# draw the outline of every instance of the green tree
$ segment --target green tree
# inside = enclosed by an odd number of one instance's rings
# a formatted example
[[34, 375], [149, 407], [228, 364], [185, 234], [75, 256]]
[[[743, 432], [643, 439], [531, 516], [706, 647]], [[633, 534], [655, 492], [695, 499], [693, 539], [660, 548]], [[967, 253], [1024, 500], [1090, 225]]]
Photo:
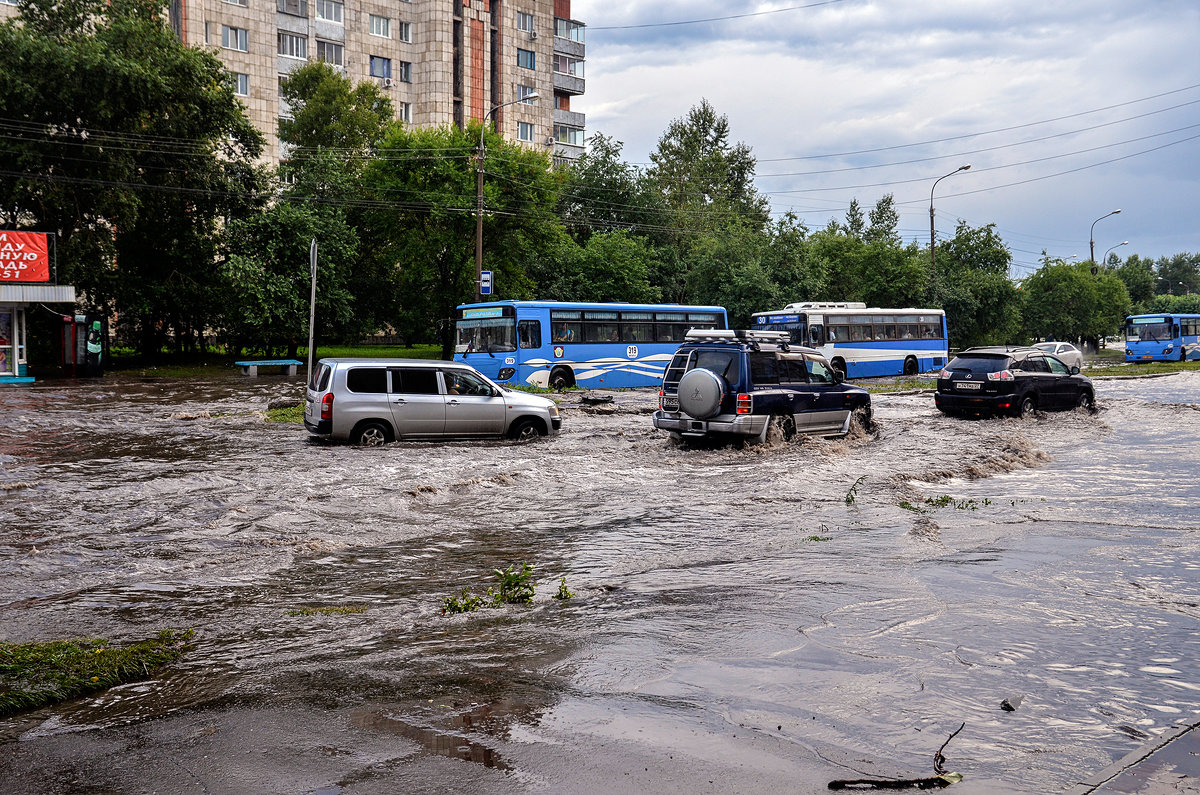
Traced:
[[862, 237], [867, 243], [881, 242], [896, 246], [900, 244], [900, 237], [898, 231], [899, 217], [896, 209], [893, 195], [889, 193], [880, 198], [869, 214], [869, 225]]
[[1131, 301], [1134, 307], [1145, 307], [1155, 294], [1155, 283], [1154, 262], [1132, 254], [1113, 271], [1125, 285]]
[[568, 240], [548, 250], [549, 257], [529, 270], [539, 283], [538, 297], [553, 300], [650, 303], [660, 300], [660, 291], [648, 282], [653, 255], [645, 240], [623, 231], [592, 234], [584, 247], [578, 247]]
[[0, 179], [0, 206], [8, 224], [57, 232], [60, 281], [76, 284], [91, 310], [119, 312], [122, 327], [146, 353], [156, 352], [166, 330], [174, 330], [177, 339], [201, 339], [223, 287], [215, 278], [212, 256], [221, 220], [241, 216], [253, 209], [265, 175], [254, 165], [262, 150], [263, 139], [248, 120], [221, 62], [208, 50], [180, 45], [164, 22], [164, 7], [151, 0], [71, 0], [22, 0], [19, 16], [0, 25], [0, 106], [17, 127], [0, 141], [0, 154], [7, 171]]
[[1182, 252], [1170, 257], [1161, 257], [1157, 262], [1156, 270], [1157, 274], [1156, 290], [1158, 294], [1179, 295], [1200, 292], [1200, 255]]
[[621, 160], [622, 143], [597, 131], [589, 138], [587, 151], [566, 168], [565, 180], [559, 202], [558, 211], [570, 234], [583, 246], [592, 234], [624, 230], [639, 235], [638, 229], [660, 226], [662, 219], [661, 198], [656, 194], [641, 170]]
[[1093, 276], [1090, 263], [1069, 263], [1046, 257], [1041, 268], [1025, 280], [1022, 287], [1023, 312], [1026, 332], [1030, 337], [1080, 341], [1095, 347], [1099, 338], [1116, 331], [1129, 310], [1129, 298], [1123, 282], [1112, 272], [1104, 270]]
[[690, 253], [692, 263], [688, 277], [687, 294], [689, 303], [723, 305], [728, 310], [730, 323], [733, 328], [750, 327], [752, 313], [783, 305], [783, 298], [779, 289], [772, 281], [764, 261], [769, 243], [768, 238], [752, 225], [735, 223], [715, 233], [697, 236], [692, 242]]
[[323, 61], [313, 61], [293, 71], [281, 82], [280, 97], [290, 110], [290, 116], [279, 120], [279, 136], [281, 141], [290, 146], [289, 159], [295, 161], [302, 160], [323, 148], [343, 154], [349, 163], [359, 162], [382, 137], [393, 120], [394, 109], [391, 102], [373, 81], [365, 81], [355, 84], [332, 65]]
[[846, 219], [845, 232], [849, 235], [859, 239], [863, 239], [866, 231], [866, 226], [862, 209], [855, 197], [851, 203], [846, 215]]
[[1019, 342], [1021, 334], [1021, 303], [1017, 288], [1008, 277], [1011, 255], [992, 223], [976, 229], [961, 221], [957, 224], [955, 236], [937, 248], [937, 284], [931, 285], [926, 301], [945, 310], [951, 346], [960, 348], [975, 345]]
[[[477, 124], [466, 130], [451, 127], [428, 129], [391, 128], [380, 147], [387, 155], [370, 162], [363, 175], [364, 197], [378, 205], [364, 214], [365, 237], [375, 242], [376, 248], [364, 255], [376, 260], [378, 269], [393, 271], [399, 288], [394, 323], [439, 330], [443, 357], [453, 353], [451, 318], [457, 304], [476, 298], [475, 236], [476, 153], [481, 129]], [[485, 268], [494, 272], [497, 297], [527, 297], [534, 287], [525, 266], [562, 238], [562, 224], [553, 213], [561, 182], [561, 173], [551, 171], [548, 155], [503, 140], [498, 134], [486, 132], [483, 233]]]
[[[812, 256], [808, 230], [792, 212], [779, 217], [770, 228], [767, 246], [762, 262], [769, 279], [776, 287], [782, 303], [810, 300], [824, 292], [827, 275], [823, 263]], [[756, 311], [762, 311], [769, 307], [761, 307]]]

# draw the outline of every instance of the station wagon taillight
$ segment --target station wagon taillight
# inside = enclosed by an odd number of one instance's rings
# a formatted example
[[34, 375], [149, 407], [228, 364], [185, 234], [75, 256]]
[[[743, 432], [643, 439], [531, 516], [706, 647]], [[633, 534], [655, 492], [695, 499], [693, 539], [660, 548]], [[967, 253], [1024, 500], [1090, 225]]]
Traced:
[[736, 414], [752, 414], [752, 397], [750, 394], [738, 393], [736, 401]]
[[990, 381], [1001, 381], [1008, 382], [1014, 380], [1014, 375], [1010, 370], [1006, 369], [994, 372], [987, 373], [987, 379]]
[[334, 398], [334, 394], [331, 392], [325, 394], [322, 398], [320, 419], [323, 420], [332, 420], [332, 409]]

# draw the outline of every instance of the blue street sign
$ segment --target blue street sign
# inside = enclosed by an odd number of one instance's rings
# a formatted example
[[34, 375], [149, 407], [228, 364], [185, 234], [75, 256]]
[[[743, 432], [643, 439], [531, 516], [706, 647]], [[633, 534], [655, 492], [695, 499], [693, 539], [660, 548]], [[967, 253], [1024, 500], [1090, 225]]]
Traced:
[[491, 271], [485, 270], [480, 272], [480, 289], [479, 291], [481, 295], [490, 295], [492, 292], [492, 282], [493, 272]]

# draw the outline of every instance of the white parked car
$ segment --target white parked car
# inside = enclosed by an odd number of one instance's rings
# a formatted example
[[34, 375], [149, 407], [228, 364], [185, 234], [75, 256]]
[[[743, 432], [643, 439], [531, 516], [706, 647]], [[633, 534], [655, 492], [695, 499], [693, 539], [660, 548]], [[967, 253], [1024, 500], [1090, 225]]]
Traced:
[[1072, 344], [1065, 342], [1042, 342], [1034, 345], [1035, 348], [1053, 354], [1069, 367], [1074, 366], [1083, 369], [1083, 355], [1081, 351]]
[[310, 433], [373, 447], [404, 438], [503, 436], [523, 440], [560, 432], [561, 422], [558, 406], [552, 400], [499, 386], [468, 365], [447, 361], [406, 359], [332, 358], [319, 360], [307, 389], [304, 422]]

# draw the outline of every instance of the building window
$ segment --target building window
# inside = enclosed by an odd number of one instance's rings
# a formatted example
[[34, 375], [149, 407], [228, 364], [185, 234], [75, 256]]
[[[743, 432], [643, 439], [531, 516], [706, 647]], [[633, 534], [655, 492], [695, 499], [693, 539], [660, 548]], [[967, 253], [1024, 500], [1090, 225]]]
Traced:
[[402, 121], [411, 125], [412, 122], [412, 105], [408, 102], [403, 102], [397, 104], [398, 118]]
[[392, 78], [392, 68], [391, 59], [377, 56], [370, 56], [369, 67], [371, 76], [378, 78]]
[[570, 99], [569, 95], [555, 93], [555, 108], [559, 110], [570, 111]]
[[[245, 7], [248, 5], [248, 0], [222, 0], [224, 2]], [[10, 0], [0, 0], [0, 2], [7, 2]], [[12, 4], [16, 4], [14, 1]]]
[[573, 58], [563, 55], [555, 54], [553, 62], [553, 71], [571, 75], [580, 78], [584, 78], [584, 61], [581, 59]]
[[584, 130], [577, 128], [556, 124], [554, 127], [554, 137], [557, 142], [577, 146], [584, 146]]
[[403, 42], [412, 43], [411, 24], [407, 22], [398, 22], [397, 36], [398, 40]]
[[329, 21], [341, 24], [344, 18], [344, 4], [338, 0], [317, 0], [317, 18], [321, 20]]
[[518, 48], [517, 51], [517, 63], [518, 67], [530, 69], [536, 69], [536, 61], [535, 52]]
[[535, 93], [534, 87], [525, 85], [518, 85], [516, 93], [519, 100], [524, 104], [534, 104], [534, 99], [527, 98], [531, 95]]
[[248, 52], [248, 30], [229, 26], [222, 26], [222, 48], [244, 52]]
[[316, 45], [317, 59], [339, 67], [344, 65], [344, 46], [339, 43], [317, 40]]
[[280, 12], [300, 16], [307, 16], [307, 4], [306, 0], [277, 0], [277, 10]]
[[398, 64], [397, 77], [400, 82], [411, 83], [412, 81], [412, 64], [409, 62], [399, 61]]
[[0, 4], [17, 5], [20, 0], [0, 0]]
[[534, 32], [534, 14], [517, 11], [516, 16], [516, 21], [517, 29], [526, 32]]
[[286, 57], [302, 59], [307, 58], [307, 38], [295, 34], [279, 31], [277, 40], [278, 44], [277, 49], [277, 54]]
[[518, 122], [518, 140], [530, 142], [534, 140], [534, 126], [532, 123]]
[[554, 22], [555, 28], [555, 36], [569, 39], [576, 42], [583, 43], [585, 26], [580, 23], [571, 20], [559, 18], [555, 18]]
[[249, 96], [249, 75], [242, 73], [230, 73], [234, 80], [234, 94], [240, 96]]
[[387, 38], [391, 39], [391, 19], [386, 17], [379, 16], [372, 14], [369, 17], [369, 31], [371, 35]]

